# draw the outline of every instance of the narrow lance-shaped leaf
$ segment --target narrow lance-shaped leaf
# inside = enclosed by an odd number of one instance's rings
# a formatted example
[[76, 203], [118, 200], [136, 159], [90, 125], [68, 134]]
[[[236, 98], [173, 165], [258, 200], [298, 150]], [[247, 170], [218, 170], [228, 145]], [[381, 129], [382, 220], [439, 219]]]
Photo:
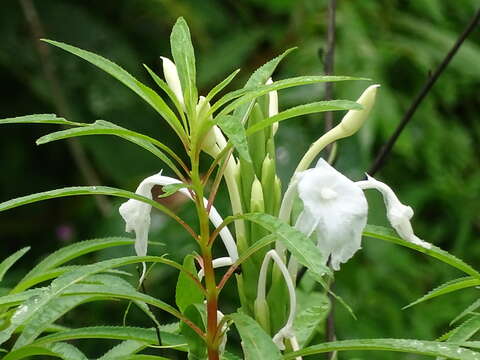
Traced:
[[226, 87], [236, 76], [240, 71], [240, 69], [238, 69], [233, 72], [226, 78], [209, 91], [209, 92], [206, 97], [206, 103], [209, 103], [212, 99], [216, 95]]
[[386, 351], [407, 353], [432, 356], [443, 356], [450, 359], [463, 360], [479, 360], [480, 354], [457, 345], [432, 341], [425, 341], [405, 339], [362, 339], [360, 340], [348, 340], [331, 342], [310, 346], [300, 350], [284, 355], [283, 359], [287, 360], [294, 359], [299, 356], [305, 356], [330, 352], [337, 351], [360, 350], [365, 350]]
[[226, 115], [219, 118], [217, 121], [218, 126], [223, 130], [239, 154], [245, 161], [250, 162], [252, 161], [249, 153], [248, 146], [245, 129], [243, 124], [239, 118], [235, 116], [230, 115]]
[[189, 113], [194, 114], [197, 99], [196, 78], [195, 57], [189, 29], [185, 20], [181, 16], [174, 26], [170, 38], [172, 55], [178, 72], [186, 106]]
[[[256, 70], [250, 77], [244, 87], [244, 89], [250, 88], [265, 84], [268, 79], [270, 78], [280, 62], [291, 52], [296, 48], [290, 48], [283, 53], [266, 63]], [[249, 115], [253, 105], [253, 101], [252, 103], [242, 105], [236, 109], [234, 115], [240, 118], [242, 123], [245, 123]]]
[[[64, 274], [53, 281], [49, 287], [44, 290], [38, 295], [27, 300], [13, 315], [9, 326], [0, 333], [0, 344], [8, 340], [16, 329], [28, 322], [34, 317], [37, 312], [41, 312], [51, 301], [60, 296], [67, 291], [69, 287], [80, 282], [93, 275], [118, 267], [141, 262], [157, 262], [166, 264], [182, 270], [182, 266], [170, 260], [161, 257], [147, 256], [133, 256], [108, 260], [106, 260], [95, 264], [83, 266], [80, 268]], [[142, 301], [157, 307], [181, 319], [182, 315], [174, 308], [167, 304], [157, 299], [144, 294], [133, 291], [127, 291], [123, 288], [119, 289], [110, 288], [105, 286], [77, 284], [73, 294], [94, 294], [102, 296], [110, 296], [128, 299], [134, 301]], [[81, 291], [78, 289], [81, 285]]]
[[480, 280], [480, 273], [472, 267], [453, 255], [433, 245], [428, 248], [426, 248], [408, 241], [399, 238], [393, 230], [384, 227], [372, 225], [367, 225], [362, 234], [367, 237], [374, 238], [390, 242], [410, 248], [435, 258], [464, 272]]
[[334, 100], [330, 101], [323, 101], [306, 104], [294, 107], [281, 112], [274, 116], [265, 119], [247, 129], [247, 136], [248, 136], [275, 123], [295, 117], [304, 115], [329, 111], [354, 110], [358, 110], [362, 108], [362, 106], [352, 101], [344, 100]]
[[[175, 299], [177, 306], [180, 310], [183, 313], [189, 305], [194, 304], [199, 304], [203, 303], [204, 298], [204, 294], [197, 288], [193, 281], [189, 276], [180, 271], [177, 283], [175, 293]], [[192, 274], [196, 274], [197, 270], [196, 269], [193, 255], [187, 255], [184, 259], [183, 264], [184, 268], [191, 272]]]
[[80, 126], [84, 126], [88, 124], [73, 122], [69, 121], [63, 118], [58, 117], [54, 114], [34, 114], [32, 115], [28, 115], [10, 118], [0, 119], [0, 124], [56, 124], [65, 125]]
[[178, 175], [182, 175], [181, 174], [176, 165], [161, 151], [157, 148], [160, 148], [180, 163], [182, 162], [177, 155], [168, 147], [157, 140], [150, 137], [121, 127], [115, 124], [102, 120], [98, 120], [94, 123], [86, 126], [63, 130], [48, 134], [41, 137], [35, 142], [39, 145], [45, 144], [50, 142], [68, 138], [92, 135], [114, 135], [125, 139], [142, 147], [158, 157], [171, 169]]
[[89, 240], [73, 243], [56, 251], [45, 258], [28, 272], [12, 291], [14, 293], [24, 290], [22, 287], [22, 283], [28, 279], [37, 276], [43, 272], [59, 266], [67, 262], [83, 255], [103, 249], [115, 246], [133, 245], [133, 239], [118, 237], [113, 237], [111, 238], [106, 238]]
[[270, 337], [260, 326], [256, 321], [247, 315], [240, 313], [236, 313], [228, 315], [234, 322], [240, 334], [242, 341], [242, 346], [245, 358], [245, 360], [256, 360], [261, 359], [278, 360], [282, 359], [281, 353]]
[[116, 188], [101, 186], [81, 186], [79, 187], [70, 187], [43, 192], [25, 196], [0, 203], [0, 212], [24, 205], [40, 201], [62, 197], [84, 195], [106, 195], [138, 200], [148, 204], [156, 208], [175, 219], [178, 217], [169, 209], [155, 201], [132, 192]]
[[55, 41], [43, 39], [43, 41], [58, 47], [83, 59], [98, 67], [118, 80], [137, 94], [162, 116], [176, 132], [181, 138], [185, 138], [185, 135], [178, 119], [169, 107], [165, 103], [161, 97], [153, 90], [136, 79], [125, 70], [118, 65], [107, 59], [99, 55], [93, 53], [70, 45]]
[[[40, 345], [63, 341], [82, 339], [104, 339], [127, 340], [131, 340], [140, 341], [149, 344], [157, 344], [157, 337], [156, 332], [154, 329], [126, 326], [97, 326], [93, 327], [87, 327], [68, 330], [41, 337], [32, 344]], [[185, 339], [180, 335], [171, 333], [166, 331], [160, 330], [163, 344], [167, 346], [185, 344]], [[185, 345], [176, 349], [185, 351]]]
[[145, 67], [147, 71], [155, 82], [167, 95], [176, 107], [177, 111], [181, 118], [185, 129], [188, 129], [188, 127], [182, 106], [179, 101], [177, 97], [166, 82], [162, 79], [152, 70], [146, 65], [144, 63], [144, 67]]
[[480, 285], [480, 279], [475, 278], [470, 276], [466, 277], [449, 281], [441, 285], [428, 293], [419, 299], [408, 305], [403, 308], [405, 309], [411, 307], [427, 300], [459, 290]]
[[0, 282], [2, 281], [4, 276], [11, 266], [13, 266], [24, 254], [30, 250], [30, 247], [24, 247], [8, 257], [0, 263]]
[[324, 283], [322, 276], [326, 274], [331, 274], [331, 270], [323, 263], [323, 257], [321, 252], [307, 236], [298, 230], [292, 227], [283, 221], [275, 217], [268, 214], [258, 213], [249, 213], [241, 216], [242, 218], [259, 224], [271, 232], [277, 235], [277, 240], [283, 244], [295, 258], [298, 262], [309, 269], [318, 282]]
[[219, 116], [228, 114], [240, 106], [258, 97], [269, 93], [269, 92], [298, 86], [327, 82], [332, 82], [356, 80], [367, 80], [369, 79], [343, 76], [301, 76], [277, 81], [268, 85], [261, 85], [251, 88], [245, 88], [229, 93], [223, 97], [213, 105], [209, 113], [210, 115], [216, 111], [231, 100], [236, 99], [222, 109], [218, 114]]
[[10, 352], [1, 360], [17, 360], [26, 358], [29, 359], [34, 356], [42, 355], [55, 357], [60, 358], [66, 360], [89, 360], [82, 352], [72, 345], [67, 343], [58, 342], [53, 344], [29, 346], [24, 347], [15, 351]]

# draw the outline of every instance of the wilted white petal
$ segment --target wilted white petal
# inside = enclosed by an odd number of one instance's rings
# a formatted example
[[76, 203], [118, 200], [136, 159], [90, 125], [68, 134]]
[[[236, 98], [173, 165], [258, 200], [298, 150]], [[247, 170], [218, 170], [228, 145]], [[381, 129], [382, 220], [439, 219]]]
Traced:
[[163, 70], [165, 79], [168, 85], [175, 95], [183, 109], [185, 110], [185, 106], [181, 84], [176, 66], [170, 59], [165, 57], [161, 57], [163, 66]]
[[399, 236], [403, 239], [424, 247], [430, 248], [431, 244], [420, 239], [414, 234], [410, 221], [414, 214], [413, 209], [409, 206], [402, 204], [391, 188], [387, 185], [375, 179], [367, 174], [367, 180], [355, 183], [362, 189], [375, 189], [382, 193], [387, 212], [387, 217], [391, 225], [397, 232]]
[[[150, 227], [150, 219], [151, 205], [145, 203], [134, 199], [130, 199], [121, 205], [119, 211], [126, 223], [126, 231], [130, 232], [134, 231], [136, 235], [135, 248], [137, 255], [141, 256], [145, 256], [147, 252], [149, 225]], [[136, 193], [145, 197], [152, 199], [151, 191], [154, 185], [158, 185], [162, 186], [182, 183], [178, 179], [162, 176], [161, 172], [143, 180], [137, 188]], [[220, 235], [224, 243], [230, 257], [235, 262], [238, 258], [238, 253], [234, 239], [227, 227], [225, 227], [220, 231]], [[210, 210], [209, 217], [213, 225], [217, 227], [223, 222], [222, 218], [214, 207], [212, 206]], [[191, 198], [190, 192], [185, 188], [180, 188], [179, 192], [190, 198]], [[204, 204], [208, 203], [208, 199], [204, 199]]]
[[303, 203], [304, 209], [297, 220], [295, 227], [309, 236], [315, 230], [317, 239], [317, 244], [325, 257], [323, 261], [327, 262], [329, 255], [331, 264], [334, 270], [339, 270], [341, 264], [349, 260], [361, 247], [361, 236], [367, 220], [368, 205], [364, 194], [356, 184], [329, 165], [325, 160], [320, 159], [315, 168], [309, 169], [298, 174], [298, 183], [297, 187], [299, 196]]

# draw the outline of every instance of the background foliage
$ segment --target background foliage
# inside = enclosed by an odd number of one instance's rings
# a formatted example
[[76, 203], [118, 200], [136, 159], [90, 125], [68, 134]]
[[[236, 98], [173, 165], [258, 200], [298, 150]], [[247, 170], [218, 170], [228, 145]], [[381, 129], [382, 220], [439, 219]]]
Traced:
[[[308, 0], [250, 0], [238, 1], [202, 0], [130, 0], [104, 1], [45, 0], [35, 3], [47, 37], [91, 50], [115, 61], [143, 81], [150, 81], [141, 63], [160, 71], [160, 55], [170, 56], [168, 35], [175, 18], [183, 15], [189, 23], [197, 53], [198, 81], [201, 94], [236, 68], [243, 68], [232, 87], [241, 87], [252, 70], [290, 46], [300, 47], [280, 67], [275, 79], [293, 75], [322, 74], [321, 54], [325, 43], [326, 1]], [[478, 165], [480, 128], [478, 120], [480, 71], [480, 35], [477, 30], [463, 46], [402, 135], [385, 167], [377, 176], [395, 188], [402, 201], [415, 208], [414, 226], [419, 236], [455, 254], [475, 266], [480, 258], [480, 246], [477, 242], [480, 226], [480, 169]], [[476, 9], [477, 1], [448, 2], [440, 0], [390, 0], [368, 1], [338, 0], [335, 74], [370, 77], [382, 86], [373, 116], [359, 135], [340, 144], [337, 167], [354, 179], [360, 179], [375, 154], [393, 131], [417, 91], [447, 51]], [[401, 337], [432, 340], [448, 329], [448, 322], [478, 294], [472, 289], [402, 311], [401, 308], [434, 286], [457, 275], [452, 269], [399, 247], [368, 238], [364, 243], [363, 250], [337, 274], [336, 290], [353, 308], [360, 320], [355, 321], [340, 307], [336, 313], [338, 338]], [[32, 250], [1, 285], [9, 287], [44, 255], [65, 244], [85, 239], [111, 235], [123, 235], [123, 224], [116, 210], [118, 203], [112, 202], [112, 213], [102, 216], [92, 198], [70, 198], [17, 209], [0, 215], [0, 249], [3, 257], [29, 244]], [[51, 60], [56, 69], [71, 120], [88, 122], [101, 118], [144, 133], [178, 147], [159, 117], [126, 89], [103, 73], [70, 55], [51, 48]], [[18, 1], [4, 1], [0, 13], [0, 76], [3, 90], [0, 105], [2, 117], [36, 113], [59, 112], [31, 34], [31, 26]], [[64, 141], [37, 148], [33, 141], [50, 130], [45, 126], [15, 126], [3, 126], [0, 135], [0, 200], [64, 186], [81, 185], [85, 182]], [[108, 137], [81, 138], [81, 144], [103, 184], [134, 190], [140, 179], [159, 171], [156, 159], [127, 143]], [[295, 121], [281, 123], [278, 135], [280, 172], [286, 180], [301, 154], [323, 131], [322, 118], [306, 117]], [[165, 244], [151, 248], [153, 254], [168, 253], [177, 260], [194, 248], [185, 234], [159, 214], [152, 219], [151, 239]], [[82, 306], [64, 318], [65, 325], [120, 324], [122, 319], [110, 314], [120, 314], [126, 304], [101, 303]], [[170, 270], [157, 265], [147, 281], [148, 291], [168, 302], [174, 302], [169, 291], [177, 279]], [[280, 92], [280, 108], [323, 97], [323, 86], [308, 86]], [[335, 85], [335, 98], [356, 99], [365, 84], [357, 81]], [[371, 196], [371, 207], [370, 224], [385, 223], [380, 196]], [[122, 247], [102, 252], [84, 262], [133, 253], [132, 249]], [[179, 198], [169, 202], [193, 223], [193, 208]], [[235, 297], [227, 292], [222, 307], [227, 312], [238, 306]], [[388, 354], [358, 353], [358, 359], [389, 358]], [[141, 315], [133, 313], [130, 320], [134, 325], [146, 321]], [[227, 204], [219, 196], [217, 205], [225, 214]], [[100, 350], [98, 346], [89, 350], [92, 357]]]

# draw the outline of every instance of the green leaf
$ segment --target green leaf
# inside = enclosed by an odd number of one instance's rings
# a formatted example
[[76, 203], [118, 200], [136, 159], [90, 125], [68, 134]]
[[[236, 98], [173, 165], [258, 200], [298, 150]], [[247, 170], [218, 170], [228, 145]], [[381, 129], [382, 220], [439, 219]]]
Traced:
[[[95, 300], [95, 296], [89, 295], [78, 295], [74, 296], [60, 297], [51, 300], [48, 305], [44, 306], [41, 312], [36, 312], [24, 326], [13, 348], [15, 350], [30, 344], [49, 326], [62, 316], [74, 308], [84, 303]], [[27, 301], [27, 304], [39, 299], [41, 295], [38, 297]], [[22, 307], [21, 307], [16, 311], [21, 311]]]
[[445, 283], [434, 289], [422, 297], [412, 303], [408, 305], [403, 308], [404, 309], [411, 307], [427, 300], [449, 293], [466, 288], [472, 287], [480, 285], [480, 279], [472, 277], [464, 277], [462, 278], [456, 279]]
[[162, 187], [162, 189], [164, 193], [158, 196], [159, 198], [163, 198], [168, 197], [174, 194], [183, 188], [188, 188], [190, 187], [189, 184], [181, 183], [176, 183], [174, 184], [169, 184]]
[[110, 187], [100, 186], [81, 186], [79, 187], [70, 187], [43, 192], [25, 196], [0, 203], [0, 212], [31, 203], [51, 199], [70, 196], [87, 195], [97, 195], [99, 194], [113, 196], [130, 199], [135, 199], [146, 203], [172, 217], [173, 218], [177, 218], [175, 214], [166, 207], [153, 200], [125, 190]]
[[147, 71], [155, 82], [167, 95], [173, 103], [175, 106], [182, 119], [185, 129], [189, 128], [188, 127], [185, 117], [183, 108], [179, 101], [177, 97], [170, 88], [166, 82], [162, 79], [152, 70], [146, 65], [144, 63], [144, 67], [145, 67]]
[[69, 121], [63, 118], [59, 118], [54, 114], [32, 114], [34, 115], [29, 115], [10, 118], [0, 119], [0, 124], [33, 124], [37, 123], [46, 124], [57, 124], [64, 125], [83, 126], [87, 124], [73, 122]]
[[[179, 161], [179, 157], [167, 146], [155, 139], [145, 135], [126, 129], [112, 123], [102, 120], [97, 120], [95, 123], [86, 125], [86, 126], [63, 130], [48, 134], [41, 137], [36, 141], [37, 145], [45, 144], [50, 142], [74, 137], [94, 135], [112, 135], [120, 137], [133, 143], [149, 151], [160, 159], [174, 171], [178, 174], [179, 171], [175, 164], [165, 155], [163, 150], [176, 160]], [[159, 150], [158, 148], [162, 149], [163, 151]]]
[[249, 213], [241, 216], [242, 218], [257, 223], [278, 236], [277, 240], [279, 240], [285, 246], [298, 262], [310, 270], [316, 279], [322, 283], [324, 282], [322, 276], [326, 274], [331, 274], [331, 270], [325, 265], [323, 260], [324, 258], [319, 248], [315, 246], [313, 242], [300, 231], [292, 227], [285, 222], [275, 217], [268, 214], [258, 213]]
[[[64, 331], [42, 337], [36, 340], [32, 345], [42, 345], [62, 341], [82, 339], [104, 339], [127, 340], [131, 340], [141, 342], [147, 344], [157, 344], [157, 338], [156, 331], [153, 329], [125, 326], [126, 327], [114, 326], [96, 326], [94, 327], [87, 327]], [[185, 344], [185, 339], [180, 335], [161, 330], [160, 332], [163, 344], [168, 346]], [[179, 350], [186, 351], [186, 346], [176, 347]]]
[[[175, 299], [177, 306], [183, 314], [189, 305], [194, 304], [203, 304], [204, 295], [198, 288], [191, 278], [183, 272], [180, 272], [176, 286]], [[193, 255], [188, 255], [184, 258], [183, 267], [189, 271], [193, 274], [196, 274], [197, 270], [195, 266], [195, 261]]]
[[89, 240], [74, 243], [65, 247], [59, 249], [45, 258], [38, 264], [30, 270], [11, 292], [12, 293], [17, 293], [31, 286], [24, 285], [26, 281], [39, 275], [46, 271], [57, 267], [69, 261], [77, 258], [83, 255], [111, 247], [118, 246], [132, 245], [135, 241], [129, 238], [117, 237], [113, 237], [109, 238], [105, 238]]
[[70, 45], [55, 41], [43, 39], [43, 41], [60, 48], [77, 56], [87, 61], [103, 70], [118, 80], [133, 91], [145, 101], [163, 117], [182, 139], [185, 135], [178, 119], [169, 107], [165, 103], [161, 97], [157, 93], [147, 86], [143, 84], [122, 68], [108, 59], [93, 53]]
[[344, 81], [357, 80], [367, 80], [369, 79], [343, 76], [302, 76], [276, 81], [269, 85], [261, 85], [251, 88], [245, 88], [229, 93], [223, 97], [213, 105], [209, 113], [212, 114], [231, 100], [236, 99], [220, 111], [217, 116], [221, 116], [226, 115], [236, 109], [241, 105], [253, 100], [260, 96], [267, 94], [272, 91], [274, 91], [302, 85], [317, 84], [315, 83]]
[[463, 342], [468, 340], [480, 330], [480, 315], [476, 315], [466, 321], [459, 326], [451, 332], [447, 342], [458, 343]]
[[206, 101], [207, 103], [211, 101], [213, 97], [226, 87], [236, 76], [240, 71], [240, 69], [237, 69], [232, 73], [225, 79], [210, 90], [206, 97]]
[[148, 345], [144, 342], [132, 340], [128, 340], [122, 342], [116, 346], [112, 348], [97, 360], [120, 360], [126, 357], [144, 349]]
[[30, 247], [24, 247], [8, 257], [0, 263], [0, 282], [2, 281], [4, 276], [11, 266], [13, 266], [17, 260], [19, 260], [24, 254], [30, 250]]
[[[182, 334], [185, 338], [188, 344], [188, 360], [205, 360], [207, 355], [207, 350], [205, 341], [194, 331], [188, 326], [183, 322], [180, 325], [180, 329]], [[195, 305], [191, 304], [183, 311], [184, 315], [191, 321], [195, 324], [204, 332], [204, 327], [202, 315], [198, 309]]]
[[33, 356], [43, 355], [57, 357], [66, 360], [88, 360], [86, 356], [82, 353], [75, 347], [67, 343], [63, 343], [59, 342], [59, 343], [50, 344], [42, 346], [28, 346], [8, 353], [2, 360], [17, 360], [25, 358], [29, 358]]
[[383, 240], [407, 247], [418, 251], [435, 258], [460, 270], [480, 280], [480, 273], [472, 267], [453, 255], [433, 245], [429, 249], [399, 238], [393, 230], [384, 227], [372, 225], [367, 225], [362, 234], [367, 237]]
[[231, 115], [228, 115], [217, 118], [217, 124], [223, 131], [227, 136], [232, 143], [235, 148], [238, 152], [240, 157], [246, 161], [250, 163], [252, 161], [249, 153], [248, 146], [245, 129], [241, 121], [238, 117]]
[[[254, 72], [250, 77], [244, 87], [244, 89], [247, 89], [265, 84], [269, 77], [270, 78], [280, 62], [292, 51], [296, 48], [290, 48], [278, 56], [263, 65]], [[254, 102], [253, 101], [248, 104], [244, 104], [236, 109], [234, 115], [240, 118], [242, 123], [246, 123], [246, 119], [248, 118]]]
[[364, 339], [360, 340], [349, 340], [329, 342], [312, 346], [284, 355], [283, 360], [294, 359], [298, 356], [304, 356], [336, 351], [361, 350], [389, 351], [434, 356], [444, 356], [450, 359], [463, 360], [478, 360], [480, 354], [459, 346], [451, 344], [432, 341], [427, 341], [400, 339]]
[[172, 30], [170, 38], [172, 56], [176, 65], [182, 89], [185, 103], [187, 109], [190, 113], [194, 113], [197, 100], [196, 77], [195, 57], [189, 29], [185, 20], [181, 16], [175, 24]]
[[[36, 296], [30, 298], [22, 304], [12, 316], [9, 326], [0, 333], [0, 344], [8, 340], [17, 328], [29, 322], [36, 314], [40, 312], [55, 299], [64, 294], [76, 295], [80, 294], [84, 294], [114, 297], [136, 301], [142, 301], [157, 307], [179, 318], [182, 318], [181, 314], [175, 309], [169, 305], [159, 300], [144, 294], [133, 291], [126, 291], [125, 287], [117, 288], [110, 288], [106, 286], [79, 284], [78, 283], [93, 275], [121, 266], [142, 262], [158, 262], [170, 265], [178, 269], [182, 269], [181, 265], [167, 259], [161, 257], [147, 256], [133, 256], [122, 258], [107, 260], [91, 265], [85, 265], [80, 268], [64, 274], [53, 281], [50, 286], [44, 289]], [[73, 289], [69, 288], [74, 285]]]
[[313, 305], [305, 308], [298, 312], [295, 318], [294, 325], [294, 330], [300, 347], [304, 347], [308, 345], [317, 332], [318, 328], [325, 320], [329, 313], [331, 308], [328, 299], [325, 295], [318, 293], [311, 294], [305, 294], [304, 297], [309, 297], [309, 295], [320, 297], [320, 301]]
[[451, 326], [458, 321], [464, 317], [470, 314], [480, 307], [480, 299], [478, 299], [470, 305], [461, 313], [454, 319], [451, 321], [449, 325]]
[[261, 359], [278, 360], [282, 359], [282, 357], [279, 350], [270, 337], [253, 318], [241, 313], [234, 313], [227, 316], [234, 321], [242, 340], [242, 347], [244, 352], [245, 360], [256, 360]]
[[274, 116], [265, 119], [259, 122], [247, 129], [247, 136], [248, 136], [277, 122], [303, 115], [328, 111], [347, 110], [358, 110], [362, 108], [361, 105], [351, 101], [345, 100], [334, 100], [330, 101], [323, 101], [306, 104], [294, 107], [281, 112]]

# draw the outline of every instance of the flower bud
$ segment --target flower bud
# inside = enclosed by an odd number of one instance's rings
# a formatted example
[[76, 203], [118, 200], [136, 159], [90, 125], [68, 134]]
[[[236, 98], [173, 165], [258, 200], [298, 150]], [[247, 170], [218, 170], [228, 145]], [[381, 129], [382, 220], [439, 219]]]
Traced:
[[266, 333], [270, 333], [270, 315], [268, 303], [267, 303], [266, 299], [262, 298], [262, 299], [257, 298], [254, 303], [254, 312], [255, 318], [257, 321], [265, 331]]
[[163, 65], [163, 70], [165, 79], [168, 85], [173, 92], [177, 98], [183, 109], [185, 110], [185, 106], [184, 101], [182, 89], [181, 85], [176, 66], [171, 60], [165, 57], [161, 57]]
[[377, 84], [376, 85], [372, 85], [367, 88], [356, 102], [364, 107], [360, 110], [350, 110], [343, 118], [340, 124], [338, 125], [339, 129], [342, 133], [342, 137], [347, 137], [352, 135], [358, 131], [367, 119], [374, 104], [377, 90], [377, 88], [381, 86]]
[[[268, 116], [270, 117], [274, 116], [278, 114], [278, 95], [277, 91], [272, 91], [268, 93], [269, 101]], [[279, 125], [277, 121], [276, 123], [272, 124], [272, 134], [275, 135], [278, 129]], [[274, 84], [272, 78], [269, 78], [266, 83], [266, 85]]]

